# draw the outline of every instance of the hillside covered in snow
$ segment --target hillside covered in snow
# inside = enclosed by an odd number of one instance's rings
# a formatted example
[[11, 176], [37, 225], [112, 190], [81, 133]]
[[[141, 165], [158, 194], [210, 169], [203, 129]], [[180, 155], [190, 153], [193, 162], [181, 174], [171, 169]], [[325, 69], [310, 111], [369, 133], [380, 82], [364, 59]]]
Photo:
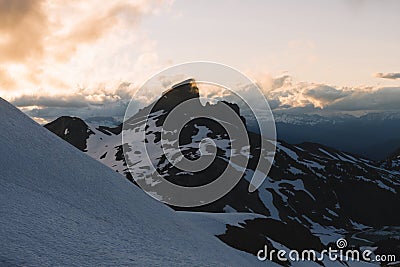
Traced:
[[0, 266], [197, 266], [248, 266], [257, 264], [257, 260], [249, 254], [235, 250], [225, 245], [217, 238], [196, 226], [166, 206], [152, 199], [142, 191], [117, 173], [66, 143], [33, 121], [17, 109], [0, 98], [0, 146], [1, 150], [0, 163]]

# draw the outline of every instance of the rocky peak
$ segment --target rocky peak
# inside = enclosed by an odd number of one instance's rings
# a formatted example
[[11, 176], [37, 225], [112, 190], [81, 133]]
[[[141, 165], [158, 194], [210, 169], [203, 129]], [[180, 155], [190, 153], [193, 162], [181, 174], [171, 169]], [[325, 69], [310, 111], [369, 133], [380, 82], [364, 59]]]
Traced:
[[47, 124], [44, 127], [56, 134], [56, 135], [70, 143], [82, 151], [86, 151], [86, 140], [93, 132], [89, 127], [81, 118], [67, 116], [63, 116], [58, 118], [54, 121]]
[[195, 98], [199, 99], [199, 90], [194, 80], [195, 79], [188, 79], [177, 84], [173, 86], [169, 89], [164, 92], [160, 98], [155, 104], [152, 109], [154, 111], [162, 110], [169, 111], [178, 105], [190, 99], [194, 99]]

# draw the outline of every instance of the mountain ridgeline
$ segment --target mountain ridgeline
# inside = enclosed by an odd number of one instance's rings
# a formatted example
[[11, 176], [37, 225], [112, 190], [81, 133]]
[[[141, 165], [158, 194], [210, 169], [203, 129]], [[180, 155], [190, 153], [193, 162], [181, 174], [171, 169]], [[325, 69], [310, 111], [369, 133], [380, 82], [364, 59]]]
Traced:
[[[215, 202], [203, 206], [192, 208], [171, 207], [179, 211], [221, 214], [234, 214], [243, 213], [256, 215], [259, 217], [247, 219], [235, 225], [226, 223], [225, 230], [214, 235], [230, 246], [255, 255], [266, 244], [275, 247], [277, 243], [287, 248], [300, 250], [305, 249], [321, 250], [334, 242], [341, 237], [345, 237], [351, 246], [378, 246], [381, 250], [393, 245], [393, 237], [398, 247], [400, 234], [400, 215], [398, 208], [400, 201], [400, 172], [399, 168], [400, 154], [394, 154], [388, 159], [377, 162], [364, 157], [341, 151], [315, 143], [303, 143], [294, 145], [278, 140], [276, 153], [271, 172], [265, 173], [266, 179], [259, 189], [252, 193], [248, 193], [248, 187], [255, 170], [259, 157], [265, 156], [260, 145], [261, 135], [248, 131], [250, 149], [244, 154], [231, 150], [231, 140], [221, 126], [209, 119], [203, 118], [190, 121], [179, 136], [179, 143], [182, 155], [193, 160], [199, 157], [199, 144], [203, 138], [211, 138], [217, 146], [217, 156], [211, 166], [201, 172], [183, 172], [167, 161], [163, 154], [155, 155], [157, 170], [167, 179], [176, 184], [191, 186], [204, 184], [216, 179], [226, 167], [231, 157], [247, 156], [249, 160], [247, 166], [238, 166], [244, 170], [243, 177], [233, 190]], [[77, 117], [62, 117], [44, 126], [49, 130], [79, 149], [134, 182], [123, 155], [121, 134], [122, 126], [108, 127], [87, 123]], [[157, 148], [161, 146], [160, 138], [164, 120], [174, 107], [187, 100], [199, 98], [198, 88], [191, 84], [178, 84], [162, 95], [160, 100], [153, 106], [144, 128], [141, 111], [128, 120], [132, 122], [137, 121], [137, 130], [155, 137], [145, 139]], [[240, 117], [240, 109], [235, 103], [228, 104]], [[207, 104], [203, 108], [214, 109], [218, 104], [212, 105]], [[393, 251], [400, 258], [399, 247]], [[281, 265], [288, 264], [275, 259]]]

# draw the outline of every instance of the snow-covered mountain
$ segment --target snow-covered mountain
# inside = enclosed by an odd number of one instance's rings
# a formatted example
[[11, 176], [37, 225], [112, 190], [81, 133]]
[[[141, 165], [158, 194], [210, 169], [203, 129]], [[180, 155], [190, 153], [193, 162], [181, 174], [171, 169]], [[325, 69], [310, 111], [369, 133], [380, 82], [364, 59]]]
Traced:
[[[156, 201], [118, 174], [60, 139], [33, 121], [13, 106], [0, 98], [0, 146], [1, 150], [0, 163], [0, 266], [250, 266], [259, 263], [256, 258], [247, 253], [241, 252], [226, 245], [211, 234], [195, 225], [175, 211]], [[64, 131], [67, 136], [79, 128], [71, 128], [71, 132]], [[100, 132], [96, 129], [90, 136]]]
[[358, 117], [343, 114], [335, 115], [323, 116], [316, 114], [305, 114], [293, 112], [281, 112], [275, 111], [274, 114], [279, 138], [293, 144], [305, 142], [310, 142], [323, 144], [331, 147], [367, 157], [374, 160], [382, 160], [386, 158], [400, 147], [400, 113], [391, 112], [371, 113]]
[[348, 114], [334, 114], [321, 115], [313, 113], [308, 114], [306, 113], [299, 113], [295, 111], [275, 111], [274, 114], [275, 121], [278, 122], [287, 123], [297, 125], [315, 125], [323, 123], [327, 123], [338, 124], [353, 120], [366, 121], [371, 121], [375, 122], [380, 121], [396, 121], [400, 120], [400, 113], [396, 112], [376, 112], [366, 113], [365, 115], [357, 116], [352, 115]]
[[[399, 245], [400, 229], [400, 215], [398, 208], [400, 201], [400, 173], [397, 169], [365, 158], [313, 143], [303, 143], [299, 145], [291, 145], [282, 141], [277, 143], [277, 153], [271, 170], [262, 186], [252, 194], [248, 192], [249, 181], [253, 175], [258, 158], [265, 155], [260, 150], [260, 135], [249, 132], [251, 146], [246, 155], [249, 159], [248, 166], [235, 166], [246, 170], [243, 178], [231, 192], [214, 203], [199, 207], [186, 209], [174, 207], [175, 209], [201, 213], [182, 213], [187, 217], [208, 225], [210, 220], [223, 225], [214, 234], [227, 244], [237, 249], [254, 254], [265, 244], [275, 248], [282, 247], [299, 250], [306, 249], [321, 250], [341, 237], [346, 237], [352, 246], [375, 246], [383, 250], [392, 244], [390, 238], [396, 238]], [[86, 123], [78, 118], [62, 117], [45, 126], [45, 127], [99, 161], [134, 181], [126, 166], [121, 143], [121, 126], [112, 128]], [[163, 155], [159, 155], [158, 169], [169, 180], [177, 184], [190, 185], [209, 182], [219, 175], [229, 162], [230, 142], [225, 133], [207, 120], [195, 120], [188, 123], [180, 141], [181, 151], [187, 158], [197, 158], [199, 141], [206, 137], [213, 139], [217, 146], [217, 157], [214, 163], [204, 171], [196, 173], [180, 171], [166, 161]], [[147, 127], [141, 127], [140, 113], [130, 118], [131, 122], [138, 121], [137, 130], [141, 129], [156, 137], [147, 139], [155, 146], [161, 146], [160, 138], [163, 121], [170, 110], [181, 101], [199, 97], [198, 91], [189, 90], [182, 84], [166, 94], [174, 93], [173, 103], [166, 100], [159, 105], [163, 108], [154, 111], [147, 121]], [[237, 218], [238, 213], [255, 214], [237, 223], [229, 223], [229, 215]], [[230, 104], [231, 108], [240, 115], [240, 109], [234, 104]], [[399, 248], [392, 247], [393, 252], [400, 258]], [[275, 260], [282, 265], [286, 263]]]
[[122, 122], [123, 118], [121, 119], [117, 117], [90, 117], [85, 119], [86, 122], [94, 124], [101, 125], [105, 126], [112, 127], [118, 126]]

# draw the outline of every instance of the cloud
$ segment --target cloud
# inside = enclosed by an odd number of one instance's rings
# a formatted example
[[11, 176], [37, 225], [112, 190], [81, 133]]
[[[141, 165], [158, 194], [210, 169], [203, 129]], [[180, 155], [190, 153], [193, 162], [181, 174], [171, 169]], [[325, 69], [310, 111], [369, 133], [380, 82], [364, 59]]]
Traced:
[[0, 62], [18, 61], [22, 61], [28, 58], [37, 57], [42, 55], [44, 51], [44, 44], [45, 38], [48, 32], [48, 20], [44, 10], [44, 1], [40, 0], [33, 0], [29, 1], [19, 0], [0, 0]]
[[330, 110], [343, 111], [400, 111], [400, 87], [384, 87], [382, 88], [372, 88], [368, 91], [353, 91], [349, 96], [344, 98], [339, 101], [327, 104], [326, 108]]
[[64, 107], [77, 108], [88, 107], [90, 103], [86, 102], [86, 97], [79, 95], [62, 96], [64, 95], [47, 96], [23, 95], [22, 96], [16, 97], [11, 100], [12, 104], [19, 107], [30, 107], [34, 106], [41, 107]]
[[[381, 111], [400, 111], [400, 87], [338, 87], [326, 84], [305, 82], [294, 82], [291, 77], [278, 77], [268, 82], [269, 88], [263, 90], [271, 108], [275, 111], [297, 113], [317, 113], [321, 114], [334, 113], [347, 113], [354, 114]], [[49, 121], [64, 115], [77, 116], [83, 118], [98, 116], [116, 117], [121, 121], [132, 97], [137, 90], [137, 85], [127, 82], [122, 82], [113, 87], [81, 88], [76, 92], [69, 94], [54, 94], [50, 95], [41, 93], [20, 95], [12, 98], [11, 103], [21, 108], [25, 113], [39, 121]], [[200, 85], [202, 96], [210, 98], [223, 99], [240, 104], [239, 100], [216, 86]], [[147, 99], [135, 98], [131, 104], [131, 109], [138, 110], [149, 104]], [[248, 89], [243, 92], [253, 105], [259, 104], [259, 98]], [[164, 84], [167, 80], [162, 79], [159, 84]]]
[[109, 105], [105, 108], [98, 108], [94, 107], [83, 109], [70, 108], [66, 107], [62, 108], [55, 108], [49, 107], [37, 109], [32, 109], [24, 111], [25, 113], [37, 122], [41, 124], [49, 123], [62, 116], [73, 116], [85, 119], [96, 117], [106, 117], [113, 118], [118, 121], [122, 121], [124, 116], [125, 111], [128, 103], [114, 103], [113, 105]]
[[124, 101], [117, 101], [115, 102], [106, 104], [100, 107], [98, 106], [89, 106], [85, 108], [61, 107], [48, 107], [38, 108], [23, 110], [27, 115], [33, 118], [37, 121], [48, 122], [53, 120], [61, 116], [76, 116], [85, 119], [93, 117], [111, 117], [116, 118], [122, 122], [128, 103]]
[[98, 88], [94, 89], [82, 88], [78, 90], [78, 92], [71, 94], [55, 94], [51, 95], [45, 94], [26, 94], [17, 96], [10, 99], [10, 102], [16, 106], [21, 107], [37, 107], [41, 108], [45, 107], [54, 108], [84, 108], [92, 106], [98, 106], [100, 107], [112, 103], [120, 101], [128, 101], [131, 99], [133, 91], [134, 91], [129, 82], [122, 82], [113, 89], [111, 88]]
[[306, 98], [317, 107], [323, 107], [348, 96], [352, 93], [344, 91], [343, 90], [339, 90], [331, 86], [325, 85], [317, 85], [317, 86], [306, 89], [303, 93]]
[[67, 33], [58, 35], [55, 42], [61, 44], [61, 49], [57, 54], [58, 59], [67, 60], [70, 56], [70, 55], [75, 53], [80, 45], [92, 43], [100, 39], [104, 36], [110, 33], [110, 31], [118, 27], [118, 30], [125, 29], [132, 31], [133, 27], [137, 26], [141, 20], [143, 16], [151, 13], [151, 9], [143, 2], [115, 2], [117, 3], [111, 2], [105, 7], [95, 12], [90, 12], [82, 18], [77, 18], [75, 23], [63, 30]]
[[56, 94], [50, 95], [38, 93], [39, 94], [26, 94], [17, 96], [10, 99], [10, 102], [17, 107], [40, 123], [45, 123], [53, 120], [61, 116], [76, 116], [84, 119], [92, 117], [114, 117], [121, 121], [125, 114], [128, 105], [131, 101], [131, 109], [136, 111], [149, 104], [138, 100], [132, 100], [132, 96], [137, 89], [132, 83], [126, 82], [122, 82], [113, 87], [85, 88], [78, 89], [78, 93], [66, 94]]
[[377, 73], [373, 75], [375, 76], [374, 77], [378, 78], [393, 79], [400, 79], [400, 73]]
[[120, 27], [124, 29], [137, 25], [144, 15], [148, 15], [157, 10], [153, 5], [160, 4], [153, 1], [131, 1], [117, 2], [111, 1], [98, 5], [97, 1], [88, 1], [84, 4], [79, 2], [69, 1], [61, 1], [53, 2], [41, 0], [0, 0], [0, 57], [1, 61], [23, 62], [29, 57], [54, 56], [48, 52], [61, 51], [67, 57], [76, 50], [79, 45], [93, 42], [105, 36], [113, 27]]
[[[284, 83], [281, 82], [282, 76], [269, 81], [266, 85], [260, 84], [264, 87], [263, 91], [269, 102], [273, 103], [272, 108], [276, 110], [306, 112], [312, 113], [327, 112], [348, 112], [361, 111], [365, 112], [374, 111], [400, 111], [400, 87], [379, 87], [373, 86], [367, 87], [363, 86], [347, 87], [339, 87], [320, 83], [302, 82], [293, 82], [290, 77], [286, 77]], [[276, 88], [277, 84], [282, 86]]]
[[[61, 0], [57, 1], [43, 0], [0, 0], [0, 92], [7, 100], [12, 95], [29, 93], [41, 89], [49, 94], [56, 92], [69, 91], [78, 86], [95, 87], [102, 83], [113, 83], [117, 81], [133, 79], [139, 83], [156, 69], [163, 67], [155, 51], [156, 43], [148, 39], [146, 32], [139, 26], [143, 17], [155, 15], [162, 11], [167, 10], [171, 3], [167, 1], [155, 0], [151, 1], [137, 0], [106, 1], [100, 5], [97, 0], [77, 1]], [[147, 66], [151, 60], [152, 68]]]
[[272, 79], [272, 89], [274, 89], [278, 88], [283, 87], [286, 82], [290, 82], [291, 77], [289, 75], [286, 75]]
[[[96, 117], [111, 117], [119, 121], [123, 121], [128, 105], [129, 103], [131, 109], [137, 111], [146, 104], [141, 102], [140, 101], [122, 98], [115, 98], [107, 100], [107, 101], [82, 104], [83, 102], [78, 98], [75, 103], [71, 98], [68, 102], [57, 102], [54, 98], [46, 100], [51, 102], [51, 104], [37, 107], [20, 107], [21, 110], [41, 124], [52, 121], [61, 116], [76, 116], [85, 119]], [[49, 102], [40, 102], [43, 104], [47, 104]]]
[[9, 90], [11, 90], [15, 88], [16, 84], [15, 80], [11, 78], [9, 74], [8, 75], [8, 71], [3, 68], [0, 68], [0, 87], [6, 88]]

